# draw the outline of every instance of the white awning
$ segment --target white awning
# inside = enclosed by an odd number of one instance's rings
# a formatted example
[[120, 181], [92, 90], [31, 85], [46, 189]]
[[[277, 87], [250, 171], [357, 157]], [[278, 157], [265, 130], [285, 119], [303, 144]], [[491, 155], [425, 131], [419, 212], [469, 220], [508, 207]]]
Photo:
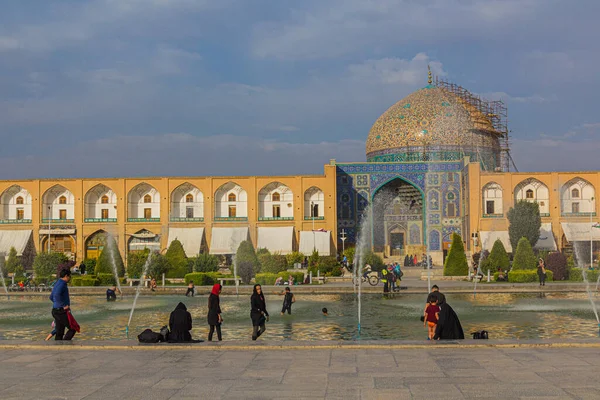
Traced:
[[500, 239], [504, 246], [507, 252], [512, 252], [512, 248], [508, 231], [480, 231], [480, 238], [483, 250], [487, 250], [491, 252], [491, 251], [496, 240]]
[[0, 230], [0, 253], [4, 253], [6, 257], [13, 246], [16, 250], [18, 256], [22, 256], [31, 237], [32, 230]]
[[592, 240], [596, 241], [600, 240], [600, 228], [592, 228], [593, 223], [589, 222], [575, 223], [565, 223], [561, 223], [563, 231], [566, 237], [569, 242], [580, 241], [588, 241]]
[[538, 241], [534, 247], [535, 249], [556, 251], [557, 249], [556, 241], [555, 241], [551, 223], [542, 223], [540, 229], [540, 236]]
[[257, 248], [267, 248], [271, 253], [290, 254], [293, 250], [293, 244], [294, 226], [289, 227], [258, 227], [258, 241]]
[[[504, 245], [505, 249], [509, 253], [513, 251], [510, 241], [509, 232], [507, 231], [482, 231], [480, 233], [483, 249], [486, 250], [491, 251], [496, 240], [500, 239]], [[549, 250], [556, 251], [557, 247], [552, 230], [551, 223], [542, 223], [540, 229], [540, 236], [534, 248], [540, 250]]]
[[203, 237], [204, 233], [204, 228], [200, 227], [193, 228], [169, 228], [168, 241], [168, 248], [175, 239], [180, 241], [182, 245], [187, 257], [192, 257], [197, 256], [200, 252]]
[[308, 255], [312, 254], [313, 250], [317, 250], [320, 255], [325, 256], [329, 256], [331, 253], [330, 240], [330, 231], [300, 231], [300, 247], [299, 251], [304, 254]]
[[249, 239], [249, 227], [216, 227], [212, 229], [211, 243], [209, 253], [212, 254], [235, 254], [241, 242]]

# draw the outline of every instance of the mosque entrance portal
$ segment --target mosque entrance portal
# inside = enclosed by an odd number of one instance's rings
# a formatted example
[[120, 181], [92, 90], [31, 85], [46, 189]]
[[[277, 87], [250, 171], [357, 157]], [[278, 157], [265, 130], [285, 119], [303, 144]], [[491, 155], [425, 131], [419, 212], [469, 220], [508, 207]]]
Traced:
[[422, 254], [424, 249], [423, 232], [423, 195], [416, 187], [400, 178], [396, 178], [383, 186], [375, 193], [373, 200], [373, 244], [375, 252], [382, 253], [387, 257], [392, 256], [397, 257], [409, 254]]

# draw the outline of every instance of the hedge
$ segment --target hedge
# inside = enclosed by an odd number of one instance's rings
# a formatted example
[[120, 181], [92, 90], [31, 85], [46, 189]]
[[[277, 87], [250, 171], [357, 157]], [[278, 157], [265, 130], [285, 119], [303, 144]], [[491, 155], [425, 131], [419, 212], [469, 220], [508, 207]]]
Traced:
[[[538, 282], [539, 280], [537, 273], [537, 270], [511, 270], [508, 274], [508, 281], [511, 283], [519, 283]], [[553, 281], [553, 275], [552, 271], [546, 270], [546, 281]]]
[[94, 278], [86, 277], [80, 277], [76, 278], [72, 278], [70, 283], [74, 286], [98, 286], [99, 284], [99, 280]]
[[[569, 275], [568, 279], [569, 281], [573, 281], [582, 282], [583, 280], [582, 269], [575, 267], [576, 268], [571, 268], [569, 271]], [[588, 282], [593, 283], [597, 282], [598, 278], [599, 271], [597, 270], [586, 270], [586, 276], [588, 280]]]
[[54, 277], [48, 276], [42, 276], [38, 277], [35, 277], [34, 280], [35, 284], [39, 285], [40, 284], [49, 284], [53, 278]]
[[286, 282], [291, 274], [294, 278], [294, 284], [302, 284], [304, 281], [304, 272], [289, 272], [285, 271], [277, 274], [271, 273], [260, 273], [255, 276], [255, 283], [262, 285], [266, 285], [266, 286], [275, 284], [277, 278], [280, 277]]
[[282, 277], [284, 281], [287, 281], [290, 275], [293, 276], [295, 285], [296, 284], [302, 284], [304, 281], [304, 272], [289, 272], [285, 271], [278, 274], [277, 275], [278, 277]]
[[184, 279], [186, 284], [189, 284], [192, 280], [196, 286], [202, 286], [213, 285], [218, 282], [218, 278], [226, 276], [213, 272], [206, 273], [198, 272], [194, 273], [190, 273], [185, 275]]

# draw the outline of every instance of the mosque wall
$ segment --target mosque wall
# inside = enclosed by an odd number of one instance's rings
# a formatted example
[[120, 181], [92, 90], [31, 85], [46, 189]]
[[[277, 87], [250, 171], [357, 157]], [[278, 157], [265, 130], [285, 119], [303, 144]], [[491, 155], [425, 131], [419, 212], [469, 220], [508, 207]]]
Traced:
[[[294, 226], [296, 250], [299, 242], [300, 231], [323, 230], [331, 232], [331, 252], [335, 255], [336, 217], [336, 166], [325, 165], [323, 175], [228, 177], [172, 177], [77, 179], [57, 179], [0, 181], [0, 231], [31, 230], [37, 251], [45, 251], [49, 231], [53, 250], [62, 245], [79, 261], [85, 259], [85, 242], [100, 230], [111, 233], [117, 240], [119, 250], [124, 256], [132, 235], [147, 231], [157, 237], [161, 251], [167, 248], [169, 228], [204, 228], [204, 241], [210, 244], [213, 227], [248, 227], [251, 240], [256, 247], [259, 227]], [[307, 192], [319, 199], [318, 216], [313, 219], [304, 199]], [[259, 194], [263, 188], [270, 189], [266, 203], [259, 201]], [[224, 202], [217, 201], [216, 195], [224, 195]], [[279, 198], [272, 195], [280, 189]]]

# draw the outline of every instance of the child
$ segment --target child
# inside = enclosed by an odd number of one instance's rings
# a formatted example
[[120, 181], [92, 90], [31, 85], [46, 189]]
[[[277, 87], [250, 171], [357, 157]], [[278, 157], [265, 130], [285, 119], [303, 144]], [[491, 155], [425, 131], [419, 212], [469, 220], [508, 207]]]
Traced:
[[53, 320], [51, 326], [53, 328], [51, 332], [45, 339], [45, 341], [48, 341], [56, 334], [55, 323]]
[[284, 292], [280, 293], [280, 295], [284, 295], [284, 297], [283, 306], [281, 311], [281, 315], [285, 315], [284, 314], [287, 309], [288, 314], [292, 315], [291, 314], [291, 309], [292, 303], [296, 302], [295, 301], [295, 297], [291, 291], [289, 287], [286, 287]]
[[195, 290], [195, 286], [193, 281], [190, 281], [188, 285], [188, 287], [186, 292], [186, 296], [187, 298], [190, 294], [192, 298], [193, 297], [194, 297]]
[[437, 305], [438, 301], [437, 297], [433, 296], [428, 306], [426, 307], [424, 315], [424, 326], [428, 326], [428, 340], [433, 340], [435, 333], [436, 326], [439, 316], [440, 307]]

